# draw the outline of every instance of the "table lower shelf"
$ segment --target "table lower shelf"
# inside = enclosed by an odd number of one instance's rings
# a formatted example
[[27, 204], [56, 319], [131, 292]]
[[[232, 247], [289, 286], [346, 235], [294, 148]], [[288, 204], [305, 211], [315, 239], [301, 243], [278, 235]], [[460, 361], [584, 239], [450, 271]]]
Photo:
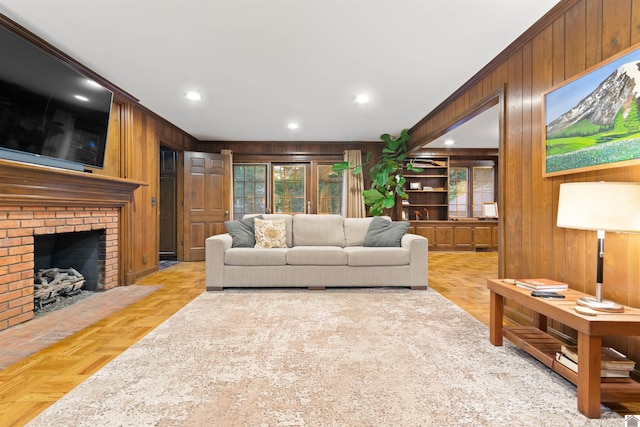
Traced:
[[[578, 374], [555, 360], [556, 353], [561, 351], [562, 342], [549, 335], [543, 331], [532, 326], [503, 327], [503, 336], [511, 342], [525, 351], [542, 363], [575, 385], [577, 385], [578, 379]], [[614, 382], [601, 382], [601, 402], [635, 402], [640, 401], [640, 384], [632, 379], [625, 379]]]

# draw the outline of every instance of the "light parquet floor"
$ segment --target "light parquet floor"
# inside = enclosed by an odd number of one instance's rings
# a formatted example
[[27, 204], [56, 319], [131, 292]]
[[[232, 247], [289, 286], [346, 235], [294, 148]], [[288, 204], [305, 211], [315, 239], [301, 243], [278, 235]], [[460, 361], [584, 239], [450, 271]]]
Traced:
[[[160, 287], [155, 292], [40, 351], [0, 371], [0, 427], [23, 425], [124, 351], [205, 290], [204, 280], [205, 270], [203, 262], [191, 263], [180, 263], [139, 280], [136, 285], [152, 285]], [[456, 253], [430, 252], [429, 257], [430, 286], [488, 326], [489, 315], [489, 294], [485, 285], [487, 278], [497, 277], [497, 253]], [[640, 407], [626, 409], [621, 406], [619, 413], [640, 413], [632, 411]]]
[[204, 275], [204, 263], [181, 263], [138, 280], [137, 285], [154, 285], [160, 287], [156, 291], [121, 310], [116, 312], [37, 353], [0, 371], [0, 426], [22, 426], [61, 397], [120, 354], [188, 303], [205, 290]]

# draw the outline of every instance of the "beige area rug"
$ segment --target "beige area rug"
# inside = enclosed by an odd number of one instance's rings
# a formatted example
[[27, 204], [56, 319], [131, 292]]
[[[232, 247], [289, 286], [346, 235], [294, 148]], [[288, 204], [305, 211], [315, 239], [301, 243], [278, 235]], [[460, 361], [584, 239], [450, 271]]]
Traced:
[[603, 405], [603, 419], [591, 420], [578, 413], [575, 387], [514, 346], [494, 347], [488, 341], [488, 328], [434, 291], [413, 291], [401, 289], [350, 289], [313, 292], [305, 290], [230, 290], [202, 294], [144, 338], [38, 416], [30, 426], [454, 426], [621, 426], [625, 422]]

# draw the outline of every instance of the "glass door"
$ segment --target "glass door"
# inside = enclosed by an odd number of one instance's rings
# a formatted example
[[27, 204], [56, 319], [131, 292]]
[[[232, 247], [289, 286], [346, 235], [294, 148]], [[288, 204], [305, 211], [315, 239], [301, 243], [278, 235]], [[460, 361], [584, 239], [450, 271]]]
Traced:
[[280, 213], [293, 214], [310, 212], [310, 204], [308, 198], [307, 186], [308, 176], [308, 164], [274, 164], [272, 168], [273, 190], [273, 195], [272, 199], [273, 205], [273, 213]]
[[321, 214], [342, 214], [343, 186], [343, 173], [337, 174], [331, 170], [332, 164], [318, 164], [316, 167], [316, 178], [315, 183], [317, 188], [316, 197], [316, 213]]

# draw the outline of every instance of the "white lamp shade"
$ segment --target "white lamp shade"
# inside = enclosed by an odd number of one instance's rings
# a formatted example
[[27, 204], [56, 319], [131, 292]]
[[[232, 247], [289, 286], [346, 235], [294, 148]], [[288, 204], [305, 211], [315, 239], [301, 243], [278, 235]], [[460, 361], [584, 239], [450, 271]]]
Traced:
[[557, 223], [557, 227], [588, 230], [601, 230], [613, 232], [634, 233], [640, 232], [640, 183], [632, 182], [625, 183], [613, 182], [582, 182], [578, 183], [565, 183], [560, 185]]

